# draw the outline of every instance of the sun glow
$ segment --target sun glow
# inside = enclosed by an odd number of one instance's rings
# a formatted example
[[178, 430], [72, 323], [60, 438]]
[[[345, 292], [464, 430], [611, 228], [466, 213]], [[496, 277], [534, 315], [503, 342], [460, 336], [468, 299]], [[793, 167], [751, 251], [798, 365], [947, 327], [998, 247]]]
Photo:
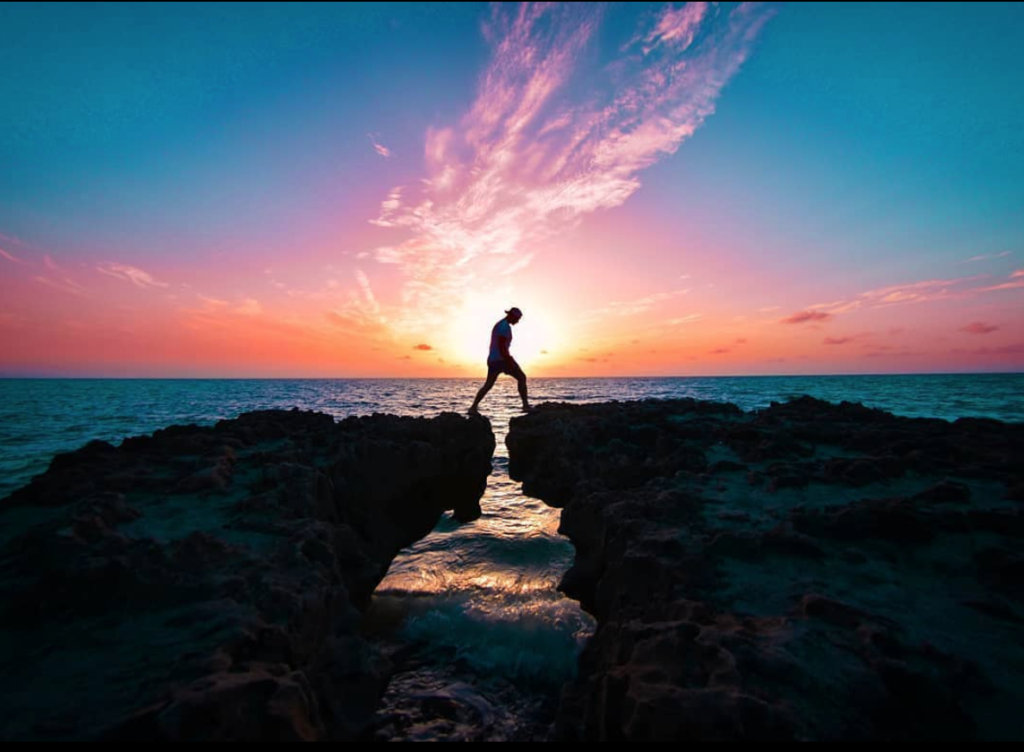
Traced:
[[540, 369], [553, 364], [553, 354], [559, 351], [560, 335], [557, 323], [560, 317], [555, 307], [519, 296], [512, 302], [503, 302], [504, 296], [476, 294], [467, 297], [462, 306], [453, 313], [445, 347], [459, 363], [472, 367], [478, 366], [483, 367], [487, 360], [492, 327], [505, 315], [504, 311], [514, 305], [520, 307], [524, 314], [522, 319], [513, 329], [512, 355], [528, 374], [531, 369]]

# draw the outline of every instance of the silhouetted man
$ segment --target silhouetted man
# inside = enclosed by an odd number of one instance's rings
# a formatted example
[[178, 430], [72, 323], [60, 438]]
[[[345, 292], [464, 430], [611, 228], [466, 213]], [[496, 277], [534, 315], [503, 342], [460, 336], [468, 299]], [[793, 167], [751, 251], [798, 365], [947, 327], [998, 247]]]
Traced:
[[499, 374], [504, 373], [512, 376], [518, 381], [518, 390], [522, 400], [522, 408], [524, 412], [530, 410], [527, 388], [527, 378], [518, 364], [508, 351], [513, 337], [511, 327], [521, 320], [523, 314], [518, 308], [514, 307], [506, 312], [506, 316], [494, 325], [492, 330], [490, 348], [488, 359], [488, 373], [486, 382], [479, 391], [469, 411], [472, 415], [477, 413], [479, 404], [493, 386]]

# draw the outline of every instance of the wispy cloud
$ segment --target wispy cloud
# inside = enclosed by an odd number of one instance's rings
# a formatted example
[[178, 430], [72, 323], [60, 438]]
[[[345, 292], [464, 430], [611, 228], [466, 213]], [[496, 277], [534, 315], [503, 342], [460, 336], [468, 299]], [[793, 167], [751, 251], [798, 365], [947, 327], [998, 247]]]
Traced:
[[9, 261], [13, 263], [21, 264], [25, 264], [26, 262], [20, 258], [9, 252], [1, 248], [0, 249], [0, 256]]
[[984, 261], [1005, 258], [1012, 255], [1012, 251], [1004, 251], [1004, 252], [993, 254], [977, 255], [960, 262], [961, 264], [981, 262]]
[[215, 309], [227, 307], [230, 302], [197, 293], [198, 298], [205, 304], [211, 308]]
[[827, 337], [823, 340], [823, 344], [831, 346], [840, 346], [865, 340], [871, 337], [871, 333], [861, 333], [863, 334], [858, 334], [833, 337]]
[[918, 357], [925, 353], [911, 350], [909, 348], [899, 349], [884, 347], [876, 348], [864, 353], [864, 357], [875, 358], [895, 358]]
[[[378, 218], [370, 220], [370, 223], [382, 227], [391, 227], [395, 226], [395, 215], [402, 206], [401, 202], [403, 187], [399, 186], [392, 189], [381, 204], [380, 214]], [[358, 255], [361, 258], [373, 255], [368, 252], [362, 252]]]
[[256, 299], [246, 297], [240, 305], [234, 308], [234, 311], [239, 314], [249, 316], [253, 316], [261, 314], [263, 311], [262, 307]]
[[49, 271], [67, 274], [66, 270], [59, 266], [49, 254], [45, 254], [43, 258], [44, 265]]
[[644, 53], [648, 54], [660, 44], [675, 42], [683, 51], [691, 45], [708, 10], [708, 3], [693, 2], [685, 4], [678, 8], [671, 6], [665, 8], [659, 17], [656, 25], [647, 35], [644, 40], [645, 44]]
[[531, 264], [536, 254], [534, 253], [528, 253], [515, 260], [507, 267], [502, 272], [503, 275], [508, 275], [524, 269]]
[[[990, 278], [987, 274], [949, 279], [935, 279], [892, 285], [863, 292], [854, 298], [812, 305], [808, 307], [806, 312], [821, 312], [834, 315], [842, 314], [865, 308], [879, 308], [947, 300], [966, 299], [979, 293], [1001, 288], [984, 288], [972, 287], [971, 283]], [[784, 320], [785, 323], [802, 323], [796, 321]]]
[[1024, 288], [1024, 269], [1013, 271], [1008, 277], [1009, 281], [990, 286], [984, 287], [979, 290], [981, 292], [989, 292], [1018, 289]]
[[944, 300], [962, 297], [965, 291], [953, 289], [959, 285], [980, 279], [982, 277], [967, 277], [969, 278], [924, 280], [914, 283], [890, 286], [862, 293], [860, 297], [865, 304], [880, 306], [899, 304], [928, 302], [938, 300]]
[[9, 246], [20, 247], [24, 247], [28, 245], [25, 242], [16, 237], [2, 233], [0, 233], [0, 242], [3, 242]]
[[142, 289], [165, 288], [169, 285], [156, 279], [148, 273], [136, 267], [115, 263], [106, 263], [97, 267], [98, 271], [106, 275], [129, 282]]
[[961, 331], [972, 334], [979, 335], [985, 335], [999, 330], [999, 326], [990, 324], [983, 322], [973, 322], [961, 328]]
[[35, 276], [36, 281], [47, 286], [64, 292], [83, 297], [89, 297], [89, 291], [85, 288], [70, 278], [65, 277], [59, 280], [55, 280], [48, 277], [40, 276]]
[[409, 237], [398, 244], [375, 249], [377, 262], [400, 265], [406, 280], [401, 299], [407, 310], [416, 310], [399, 323], [415, 329], [436, 326], [450, 310], [451, 300], [478, 276], [511, 268], [494, 258], [522, 252], [525, 246], [567, 229], [589, 213], [623, 204], [640, 186], [639, 173], [673, 152], [713, 113], [719, 93], [747, 58], [756, 35], [773, 11], [757, 4], [712, 12], [702, 3], [681, 11], [667, 5], [644, 26], [611, 64], [587, 78], [587, 99], [573, 102], [568, 85], [579, 73], [584, 52], [602, 22], [602, 10], [581, 4], [496, 4], [483, 32], [493, 48], [490, 63], [481, 77], [475, 101], [457, 124], [428, 130], [425, 145], [426, 173], [419, 196], [389, 195], [375, 224], [406, 229]]
[[424, 351], [430, 351], [434, 349], [430, 344], [421, 343], [414, 346], [413, 350]]
[[703, 319], [703, 314], [695, 313], [682, 317], [672, 318], [665, 322], [670, 326], [678, 326], [690, 323], [694, 323]]
[[688, 294], [692, 288], [686, 288], [665, 292], [655, 293], [626, 301], [614, 301], [603, 307], [590, 312], [581, 318], [584, 320], [594, 320], [612, 316], [624, 317], [636, 315], [650, 311], [659, 304]]
[[795, 313], [790, 316], [780, 320], [780, 323], [787, 324], [799, 324], [811, 322], [823, 322], [831, 320], [833, 316], [832, 314], [820, 311], [805, 310]]
[[356, 279], [362, 294], [366, 307], [373, 316], [380, 317], [380, 307], [373, 292], [369, 279], [363, 271], [357, 269], [355, 273]]
[[984, 292], [993, 292], [1009, 290], [1024, 289], [1024, 279], [1020, 279], [1011, 282], [1003, 283], [983, 288], [979, 291]]
[[357, 269], [354, 274], [358, 290], [349, 292], [346, 298], [334, 308], [326, 312], [326, 317], [333, 325], [345, 325], [350, 332], [368, 335], [380, 330], [387, 322], [387, 317], [383, 315], [381, 307], [376, 298], [369, 278], [363, 270]]
[[367, 134], [377, 154], [386, 159], [392, 157], [392, 151], [377, 140], [379, 139], [372, 134]]

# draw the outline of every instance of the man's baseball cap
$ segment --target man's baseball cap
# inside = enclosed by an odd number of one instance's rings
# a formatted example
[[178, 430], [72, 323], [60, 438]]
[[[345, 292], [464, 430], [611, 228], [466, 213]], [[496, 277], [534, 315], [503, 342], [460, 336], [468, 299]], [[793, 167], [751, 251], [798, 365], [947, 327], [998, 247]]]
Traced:
[[511, 315], [515, 314], [521, 317], [523, 315], [521, 310], [517, 307], [513, 307], [510, 309], [505, 311], [506, 314]]

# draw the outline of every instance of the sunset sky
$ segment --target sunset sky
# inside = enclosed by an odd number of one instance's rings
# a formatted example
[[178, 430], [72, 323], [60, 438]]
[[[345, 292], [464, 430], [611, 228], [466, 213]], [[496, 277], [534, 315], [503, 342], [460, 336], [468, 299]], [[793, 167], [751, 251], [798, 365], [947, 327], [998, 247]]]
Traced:
[[512, 4], [64, 5], [0, 4], [0, 376], [474, 376], [484, 374], [490, 328], [512, 304], [525, 311], [511, 347], [530, 376], [864, 373], [1024, 370], [1024, 5], [830, 5], [638, 4], [532, 6]]

